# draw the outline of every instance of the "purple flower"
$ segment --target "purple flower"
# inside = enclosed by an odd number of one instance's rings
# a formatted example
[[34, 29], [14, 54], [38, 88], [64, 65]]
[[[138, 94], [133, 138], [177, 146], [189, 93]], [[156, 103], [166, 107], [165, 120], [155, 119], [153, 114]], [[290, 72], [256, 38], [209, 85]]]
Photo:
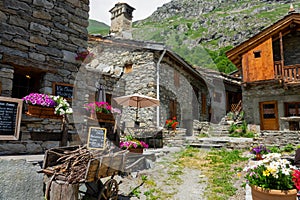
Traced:
[[33, 105], [38, 105], [48, 107], [55, 107], [56, 105], [55, 101], [51, 99], [51, 97], [45, 94], [36, 93], [32, 93], [22, 98], [23, 101], [28, 104]]

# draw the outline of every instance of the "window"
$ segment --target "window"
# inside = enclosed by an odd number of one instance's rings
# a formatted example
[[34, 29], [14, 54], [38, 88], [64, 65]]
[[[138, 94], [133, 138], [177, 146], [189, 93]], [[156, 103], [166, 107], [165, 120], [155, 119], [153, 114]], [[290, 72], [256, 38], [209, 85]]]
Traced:
[[272, 119], [276, 118], [275, 104], [264, 104], [263, 107], [263, 118], [266, 119]]
[[12, 97], [15, 98], [21, 98], [29, 94], [29, 93], [38, 92], [39, 92], [41, 78], [43, 74], [39, 72], [28, 72], [17, 69], [15, 69], [14, 73], [13, 84]]
[[286, 117], [293, 116], [300, 116], [300, 102], [288, 102], [290, 103], [285, 103], [285, 115]]
[[132, 64], [133, 65], [132, 63], [128, 63], [130, 64], [125, 64], [124, 69], [124, 73], [131, 73], [133, 70]]
[[256, 51], [252, 52], [254, 53], [254, 58], [260, 58], [261, 56], [261, 50]]

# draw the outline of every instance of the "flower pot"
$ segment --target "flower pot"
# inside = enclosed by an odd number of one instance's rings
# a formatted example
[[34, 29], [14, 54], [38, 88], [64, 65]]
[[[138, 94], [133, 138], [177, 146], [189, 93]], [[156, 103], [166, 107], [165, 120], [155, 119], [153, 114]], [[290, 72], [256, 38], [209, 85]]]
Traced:
[[33, 117], [43, 118], [58, 119], [62, 119], [62, 116], [54, 114], [55, 108], [51, 107], [46, 107], [35, 105], [27, 105], [28, 111], [27, 110], [26, 114]]
[[137, 148], [131, 148], [127, 149], [130, 150], [128, 151], [132, 153], [143, 154], [143, 150], [144, 148], [139, 147]]
[[256, 158], [254, 159], [258, 160], [256, 161], [263, 160], [262, 155], [263, 154], [257, 153], [256, 156]]
[[288, 190], [270, 190], [264, 189], [260, 187], [256, 186], [251, 186], [252, 198], [254, 200], [296, 200], [297, 192], [297, 190], [296, 189]]

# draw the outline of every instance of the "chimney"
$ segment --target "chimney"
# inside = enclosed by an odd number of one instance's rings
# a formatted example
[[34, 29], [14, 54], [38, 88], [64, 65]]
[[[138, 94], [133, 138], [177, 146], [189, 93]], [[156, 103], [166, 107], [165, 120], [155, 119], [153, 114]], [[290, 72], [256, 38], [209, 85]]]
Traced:
[[132, 17], [133, 19], [132, 12], [136, 9], [126, 4], [128, 3], [120, 3], [120, 2], [116, 4], [115, 5], [109, 12], [111, 13], [111, 22], [110, 33], [112, 36], [119, 37], [126, 39], [132, 39], [132, 31], [131, 33], [132, 27]]

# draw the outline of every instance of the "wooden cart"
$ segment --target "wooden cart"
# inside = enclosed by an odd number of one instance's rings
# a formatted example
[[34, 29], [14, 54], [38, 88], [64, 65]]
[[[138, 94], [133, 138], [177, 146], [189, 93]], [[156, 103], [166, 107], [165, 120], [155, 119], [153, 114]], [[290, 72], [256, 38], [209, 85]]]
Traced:
[[[114, 176], [124, 172], [125, 168], [126, 158], [128, 151], [108, 152], [97, 150], [89, 150], [85, 147], [79, 146], [71, 146], [73, 147], [55, 148], [46, 151], [42, 172], [46, 174], [49, 182], [46, 185], [46, 197], [49, 196], [48, 200], [58, 200], [52, 197], [59, 192], [53, 191], [52, 183], [53, 185], [53, 180], [59, 180], [66, 184], [61, 185], [77, 185], [70, 190], [76, 190], [71, 192], [73, 194], [77, 192], [83, 194], [84, 199], [107, 200], [118, 200], [118, 183], [114, 178]], [[70, 199], [70, 197], [61, 197], [64, 194], [61, 194], [60, 198]], [[105, 183], [102, 182], [103, 177], [107, 179]], [[84, 186], [85, 190], [83, 191], [79, 190]], [[73, 199], [78, 199], [78, 194], [76, 195]], [[66, 193], [64, 189], [61, 193]], [[111, 177], [108, 180], [107, 177]]]

